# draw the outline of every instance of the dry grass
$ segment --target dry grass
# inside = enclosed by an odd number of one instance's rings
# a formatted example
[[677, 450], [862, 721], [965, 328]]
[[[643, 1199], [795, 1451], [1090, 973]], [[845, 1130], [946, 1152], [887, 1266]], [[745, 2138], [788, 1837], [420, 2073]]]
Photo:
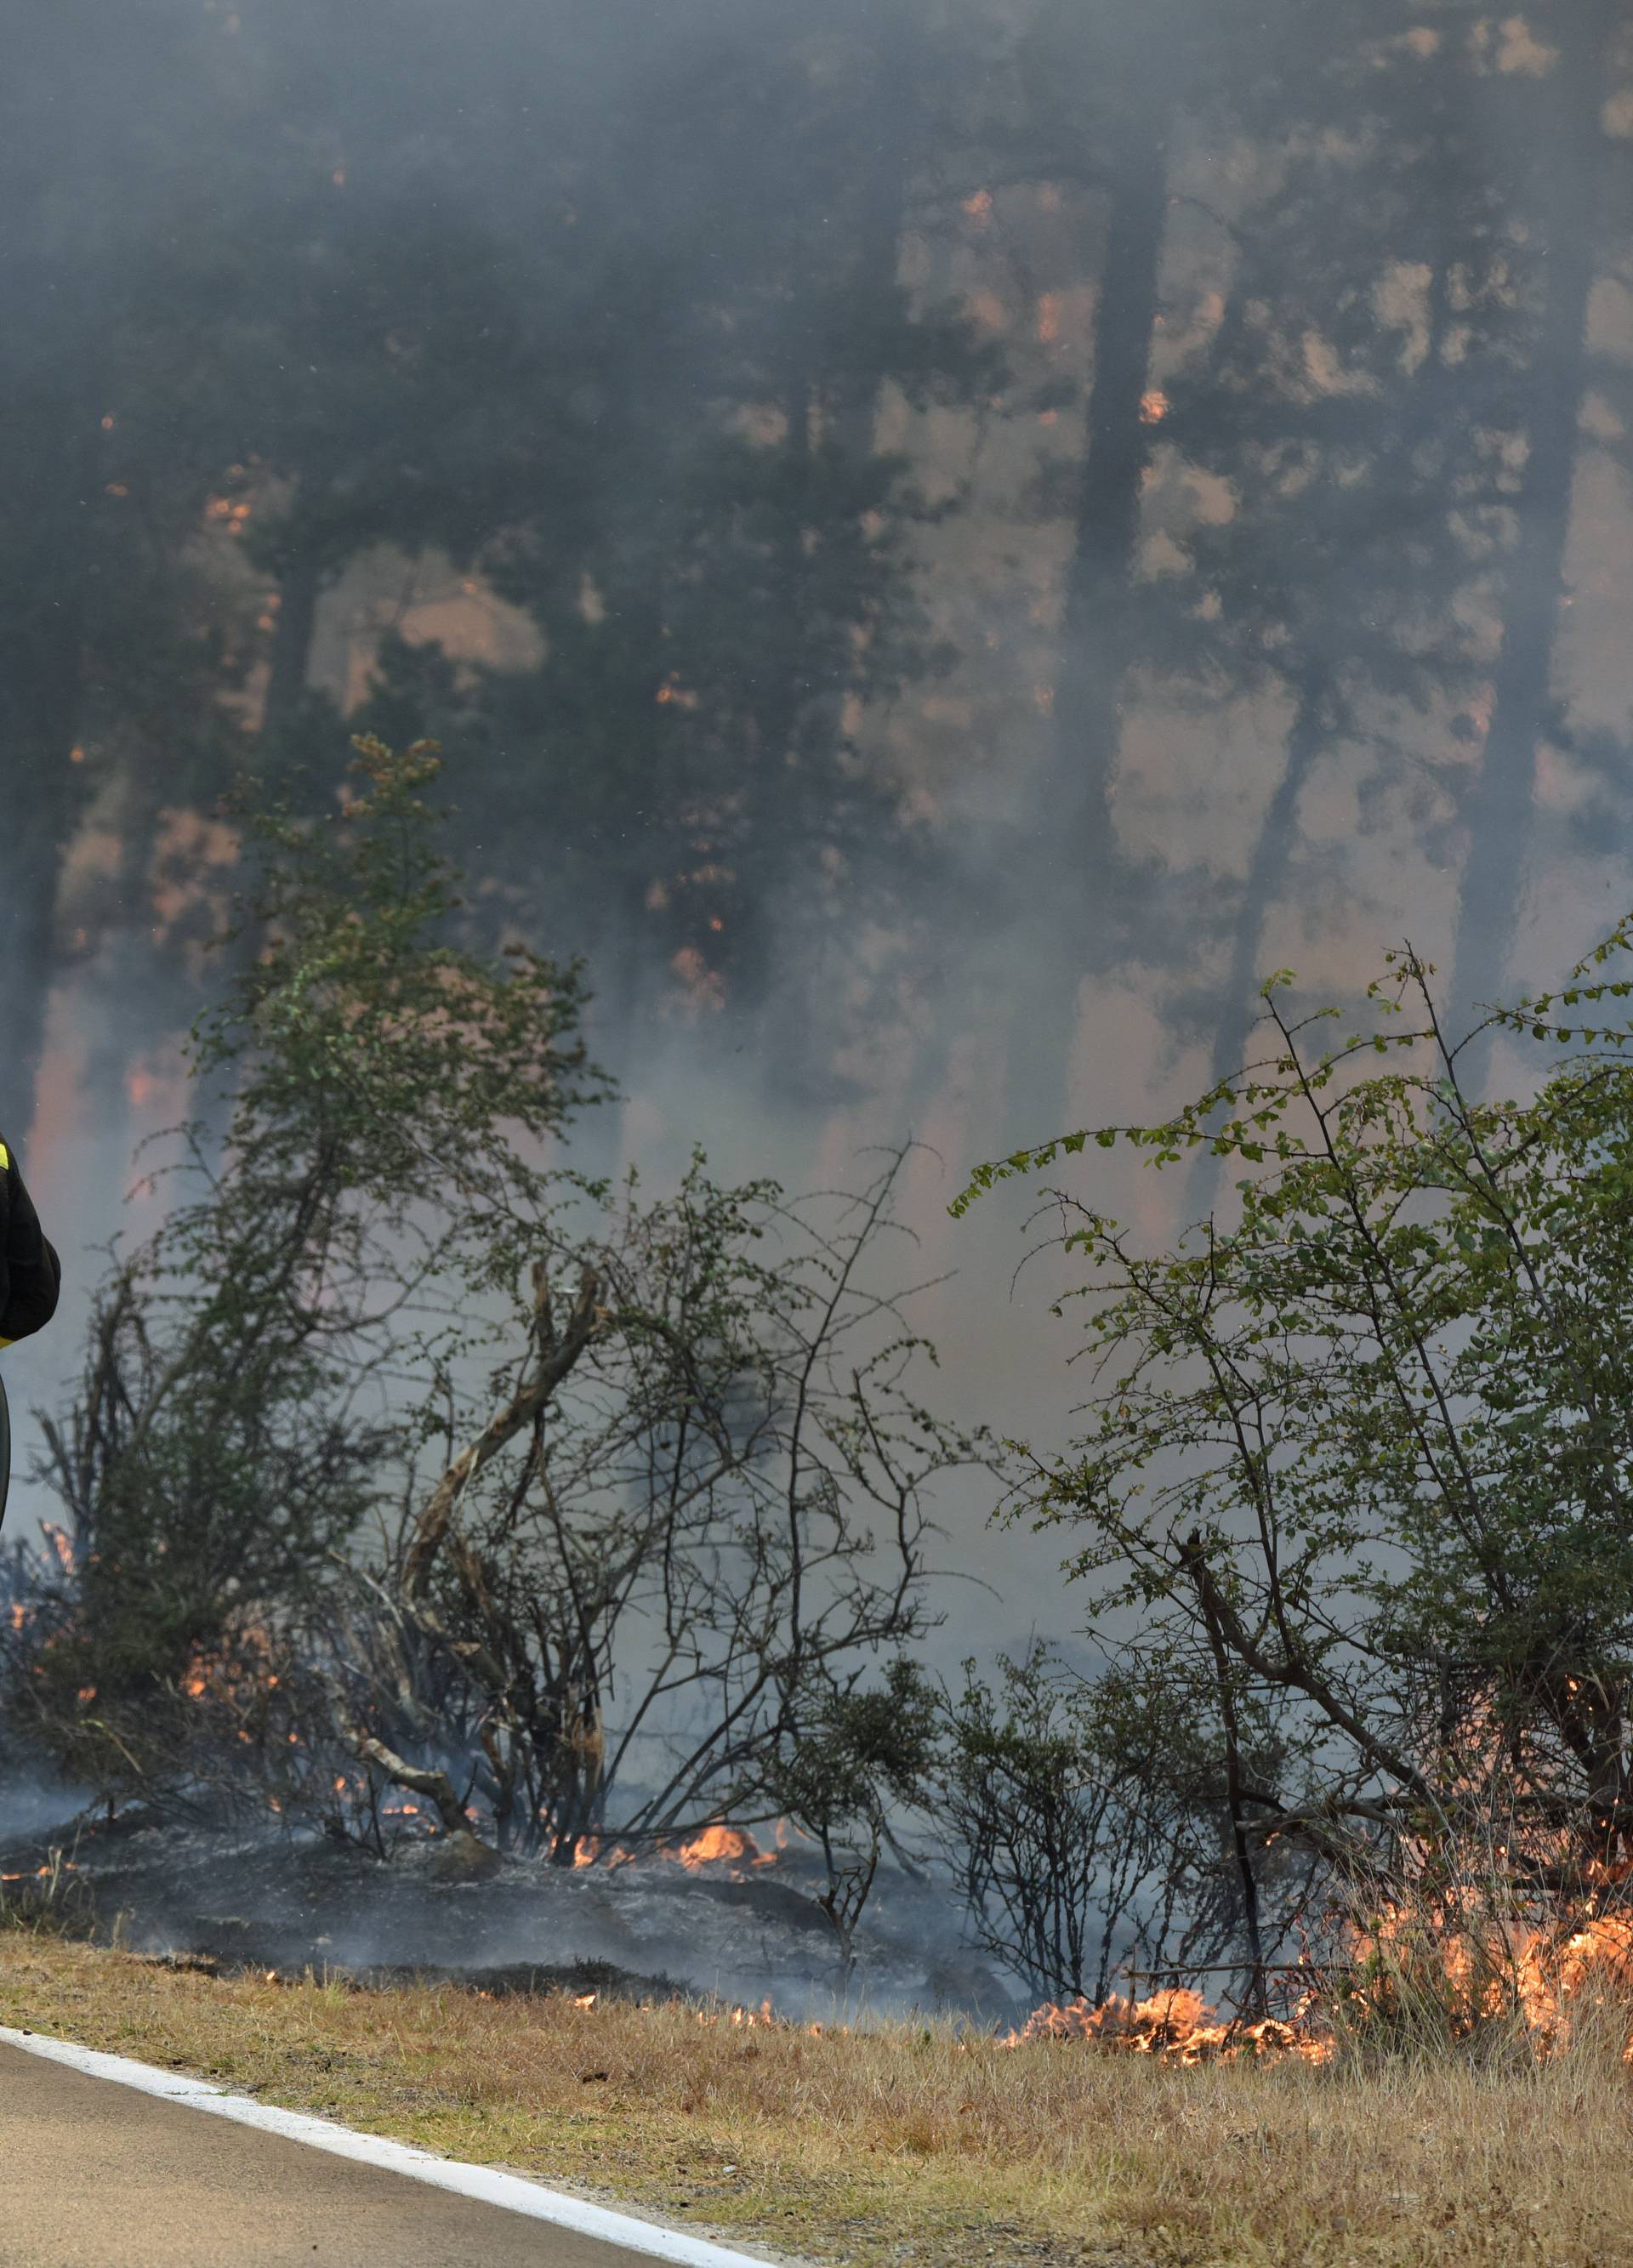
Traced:
[[580, 2008], [565, 1999], [491, 2000], [443, 1987], [374, 1992], [314, 1980], [220, 1979], [162, 1969], [118, 1952], [18, 1933], [0, 1936], [0, 2020], [194, 2071], [275, 2101], [654, 2209], [667, 2218], [846, 2262], [1264, 2264], [1482, 2264], [1483, 2268], [1633, 2268], [1633, 2087], [1610, 2042], [1588, 2040], [1537, 2072], [1400, 2065], [1365, 2073], [1297, 2066], [1173, 2071], [1068, 2043], [1010, 2051], [940, 2028], [830, 2034], [702, 2024], [683, 2007]]

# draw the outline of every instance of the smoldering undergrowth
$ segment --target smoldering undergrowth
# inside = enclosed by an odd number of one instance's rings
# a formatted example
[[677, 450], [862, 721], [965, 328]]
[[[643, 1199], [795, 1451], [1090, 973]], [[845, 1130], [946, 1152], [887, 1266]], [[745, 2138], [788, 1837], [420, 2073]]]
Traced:
[[[889, 1280], [900, 1152], [881, 1158], [861, 1189], [794, 1202], [768, 1180], [723, 1187], [700, 1156], [669, 1193], [586, 1177], [571, 1164], [572, 1121], [610, 1093], [579, 1035], [583, 974], [514, 945], [499, 956], [467, 949], [432, 801], [438, 755], [361, 740], [348, 803], [319, 823], [254, 799], [242, 805], [261, 878], [241, 913], [240, 972], [194, 1037], [195, 1080], [225, 1095], [225, 1140], [184, 1129], [166, 1224], [145, 1245], [114, 1254], [93, 1312], [78, 1390], [45, 1431], [61, 1521], [11, 1558], [5, 1690], [11, 1725], [111, 1808], [136, 1798], [167, 1815], [302, 1820], [383, 1854], [404, 1830], [441, 1831], [478, 1868], [499, 1852], [567, 1864], [721, 1818], [765, 1818], [932, 1624], [929, 1489], [941, 1473], [994, 1454], [980, 1429], [935, 1415], [920, 1384], [934, 1360]], [[859, 1750], [846, 1800], [824, 1809], [831, 1888], [876, 1865], [882, 1813]]]

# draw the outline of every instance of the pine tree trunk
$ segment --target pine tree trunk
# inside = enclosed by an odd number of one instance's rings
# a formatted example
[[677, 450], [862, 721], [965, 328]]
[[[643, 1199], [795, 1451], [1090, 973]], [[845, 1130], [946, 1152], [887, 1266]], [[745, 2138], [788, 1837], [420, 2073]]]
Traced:
[[1142, 492], [1156, 431], [1144, 413], [1167, 212], [1166, 117], [1160, 114], [1133, 125], [1113, 158], [1114, 181], [1096, 309], [1085, 456], [1076, 503], [1075, 540], [1063, 608], [1060, 661], [1053, 697], [1053, 746], [1041, 822], [1047, 830], [1051, 865], [1027, 873], [1048, 925], [1037, 950], [1047, 985], [1011, 1049], [1009, 1080], [1016, 1134], [1042, 1138], [1059, 1130], [1068, 1094], [1080, 979], [1119, 951], [1132, 912], [1130, 878], [1116, 850], [1112, 816], [1112, 788], [1122, 722], [1121, 701], [1138, 548]]
[[[870, 160], [856, 187], [853, 275], [855, 304], [863, 308], [886, 304], [897, 289], [906, 199], [924, 129], [919, 69], [920, 43], [928, 34], [896, 0], [885, 0], [876, 11], [868, 9], [866, 85], [876, 104]], [[832, 390], [833, 436], [848, 454], [872, 454], [883, 372], [853, 370]]]
[[0, 1064], [0, 1124], [21, 1141], [33, 1123], [50, 992], [56, 970], [55, 920], [63, 858], [78, 815], [84, 772], [72, 760], [85, 694], [83, 520], [90, 481], [82, 475], [70, 421], [63, 419], [61, 474], [33, 509], [61, 519], [43, 527], [44, 542], [30, 578], [30, 599], [0, 627], [0, 788], [4, 823], [0, 831], [0, 982], [4, 986], [4, 1057]]
[[[1305, 784], [1333, 729], [1333, 689], [1326, 664], [1317, 659], [1300, 676], [1296, 711], [1289, 730], [1282, 772], [1265, 812], [1243, 884], [1241, 907], [1234, 932], [1229, 969], [1221, 990], [1208, 1076], [1210, 1086], [1242, 1070], [1262, 1003], [1257, 990], [1267, 972], [1261, 966], [1266, 916], [1283, 881], [1298, 837], [1297, 808]], [[1217, 1185], [1220, 1160], [1206, 1150], [1198, 1152], [1188, 1177], [1186, 1219], [1199, 1218], [1209, 1211]]]
[[[744, 948], [757, 964], [755, 996], [748, 1001], [762, 1084], [772, 1100], [801, 1092], [820, 1070], [809, 1062], [811, 1015], [809, 958], [784, 942], [784, 924], [808, 915], [809, 882], [819, 845], [812, 840], [772, 836], [799, 782], [789, 777], [785, 760], [815, 701], [824, 704], [818, 729], [829, 743], [816, 760], [839, 741], [850, 671], [813, 683], [798, 670], [809, 575], [800, 528], [795, 527], [783, 567], [787, 600], [783, 636], [793, 665], [765, 722], [751, 792], [756, 811], [748, 850], [765, 879]], [[851, 297], [858, 309], [888, 309], [897, 291], [907, 194], [923, 124], [917, 66], [923, 28], [900, 0], [858, 10], [859, 90], [873, 105], [868, 161], [854, 185]], [[873, 456], [883, 371], [854, 358], [834, 374], [796, 359], [787, 381], [789, 487], [796, 492], [813, 475], [809, 414], [814, 399], [822, 407], [825, 439], [853, 460]], [[866, 877], [853, 875], [852, 887], [865, 891]]]
[[283, 730], [298, 710], [307, 687], [322, 578], [314, 557], [298, 555], [280, 576], [280, 601], [262, 725], [262, 735], [271, 737]]
[[[1055, 690], [1052, 815], [1063, 824], [1081, 872], [1105, 889], [1117, 865], [1111, 823], [1111, 786], [1119, 739], [1128, 601], [1136, 570], [1142, 488], [1155, 434], [1143, 412], [1166, 215], [1166, 153], [1156, 134], [1131, 144], [1119, 167], [1098, 292], [1087, 443], [1062, 622], [1062, 657]], [[1079, 900], [1093, 936], [1105, 904], [1084, 893]]]
[[1534, 25], [1536, 34], [1560, 48], [1533, 139], [1545, 187], [1541, 222], [1547, 264], [1546, 283], [1528, 387], [1527, 454], [1517, 507], [1518, 534], [1507, 571], [1502, 644], [1493, 678], [1494, 703], [1482, 766], [1468, 801], [1469, 845], [1459, 889], [1452, 1001], [1459, 1022], [1477, 1003], [1501, 998], [1526, 859], [1539, 744], [1554, 726], [1553, 652], [1570, 531], [1578, 419], [1586, 376], [1586, 323], [1602, 215], [1607, 146], [1600, 119], [1611, 41], [1620, 18], [1614, 0], [1571, 0]]

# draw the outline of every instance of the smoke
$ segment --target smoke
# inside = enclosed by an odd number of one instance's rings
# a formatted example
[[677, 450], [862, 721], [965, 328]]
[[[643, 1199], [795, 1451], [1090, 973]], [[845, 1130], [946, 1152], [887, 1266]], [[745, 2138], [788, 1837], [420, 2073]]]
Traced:
[[[0, 387], [42, 475], [0, 550], [0, 599], [14, 622], [75, 618], [64, 652], [3, 636], [10, 903], [34, 909], [9, 966], [11, 1093], [0, 1100], [69, 1270], [63, 1315], [48, 1339], [6, 1357], [25, 1469], [39, 1449], [24, 1412], [60, 1398], [102, 1243], [157, 1218], [130, 1156], [177, 1109], [178, 1038], [211, 980], [194, 945], [223, 878], [169, 826], [247, 752], [332, 792], [353, 724], [444, 736], [477, 918], [592, 957], [594, 1043], [626, 1098], [583, 1137], [586, 1158], [671, 1177], [700, 1142], [721, 1174], [774, 1174], [793, 1189], [854, 1179], [870, 1144], [922, 1141], [907, 1195], [948, 1403], [1050, 1451], [1069, 1439], [1073, 1391], [1055, 1262], [1024, 1268], [1026, 1197], [995, 1194], [956, 1226], [945, 1211], [972, 1163], [1074, 1123], [1149, 1117], [1201, 1086], [1243, 1045], [1258, 975], [1292, 965], [1309, 997], [1352, 996], [1400, 933], [1449, 968], [1473, 932], [1509, 961], [1457, 978], [1467, 998], [1567, 959], [1623, 910], [1630, 669], [1622, 605], [1633, 541], [1624, 435], [1633, 305], [1608, 183], [1626, 158], [1628, 55], [1603, 48], [1587, 113], [1573, 9], [1550, 0], [1496, 27], [1457, 0], [1380, 30], [1373, 10], [1163, 9], [946, 4], [642, 7], [360, 5], [151, 0], [108, 40], [103, 11], [61, 5], [33, 26], [6, 97], [17, 236]], [[989, 1532], [990, 1489], [949, 1491], [946, 1657], [1081, 1626], [1053, 1539]], [[1096, 1159], [1096, 1199], [1161, 1236], [1177, 1225], [1175, 1179]], [[1570, 203], [1589, 136], [1599, 203]], [[12, 1521], [49, 1513], [24, 1470]], [[1578, 305], [1547, 279], [1573, 246]], [[1530, 676], [1504, 674], [1523, 617]], [[1504, 903], [1460, 906], [1471, 873]]]

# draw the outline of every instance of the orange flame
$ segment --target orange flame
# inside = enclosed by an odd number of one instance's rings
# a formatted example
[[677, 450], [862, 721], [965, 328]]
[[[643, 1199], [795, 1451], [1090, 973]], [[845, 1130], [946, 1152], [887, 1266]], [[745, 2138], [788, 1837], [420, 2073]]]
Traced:
[[1036, 2010], [1021, 2031], [1009, 2035], [1003, 2045], [1017, 2046], [1041, 2040], [1080, 2040], [1184, 2066], [1267, 2056], [1291, 2055], [1316, 2064], [1327, 2060], [1333, 2051], [1331, 2040], [1281, 2019], [1268, 2017], [1252, 2022], [1220, 2021], [1215, 2009], [1191, 1988], [1173, 1988], [1135, 2000], [1114, 1993], [1097, 2008], [1082, 1997], [1064, 2005], [1048, 2004]]
[[677, 1864], [689, 1871], [716, 1866], [730, 1867], [735, 1872], [745, 1867], [758, 1869], [775, 1866], [799, 1832], [786, 1817], [778, 1821], [772, 1835], [775, 1848], [762, 1849], [748, 1830], [720, 1822], [712, 1822], [679, 1844], [657, 1844], [642, 1855], [621, 1842], [609, 1845], [596, 1835], [582, 1836], [575, 1845], [572, 1865], [576, 1871], [600, 1865], [608, 1871], [644, 1863]]
[[[697, 2020], [700, 2027], [715, 2028], [723, 2023], [735, 2029], [792, 2028], [776, 2015], [769, 1995], [762, 2002], [757, 2009], [748, 2009], [738, 2004], [725, 2011], [698, 2010]], [[807, 2028], [813, 2033], [820, 2034], [822, 2027], [814, 2023]]]
[[[1569, 2043], [1577, 2009], [1617, 2007], [1624, 2025], [1633, 1975], [1633, 1913], [1619, 1911], [1553, 1927], [1505, 1926], [1496, 1919], [1475, 1926], [1444, 1910], [1408, 1904], [1386, 1909], [1363, 1929], [1348, 1931], [1356, 1958], [1353, 1969], [1342, 1972], [1344, 2004], [1351, 2021], [1386, 2021], [1421, 1979], [1456, 2036], [1467, 2036], [1482, 2023], [1511, 2015], [1518, 2020], [1539, 2060], [1548, 2059]], [[1336, 2048], [1323, 1988], [1324, 1972], [1312, 1971], [1289, 2018], [1223, 2020], [1193, 1989], [1172, 1988], [1133, 1999], [1114, 1993], [1097, 2008], [1084, 1998], [1042, 2006], [1001, 2043], [1013, 2048], [1042, 2041], [1078, 2041], [1180, 2066], [1283, 2055], [1317, 2065], [1329, 2061]], [[1622, 2049], [1624, 2062], [1633, 2066], [1633, 2033]]]
[[662, 1855], [690, 1869], [724, 1861], [755, 1861], [759, 1856], [757, 1845], [746, 1831], [719, 1823], [707, 1827], [674, 1851], [664, 1850]]
[[[1633, 1914], [1624, 1910], [1581, 1915], [1548, 1926], [1489, 1916], [1473, 1922], [1431, 1903], [1422, 1910], [1408, 1906], [1386, 1909], [1357, 1940], [1362, 1960], [1358, 1999], [1363, 2008], [1386, 2013], [1400, 1985], [1426, 1960], [1452, 2030], [1464, 2036], [1481, 2024], [1512, 2013], [1522, 2021], [1538, 2057], [1545, 2059], [1569, 2043], [1575, 2009], [1625, 2000], [1633, 1981]], [[1629, 2038], [1623, 2058], [1633, 2064], [1633, 2038]]]

